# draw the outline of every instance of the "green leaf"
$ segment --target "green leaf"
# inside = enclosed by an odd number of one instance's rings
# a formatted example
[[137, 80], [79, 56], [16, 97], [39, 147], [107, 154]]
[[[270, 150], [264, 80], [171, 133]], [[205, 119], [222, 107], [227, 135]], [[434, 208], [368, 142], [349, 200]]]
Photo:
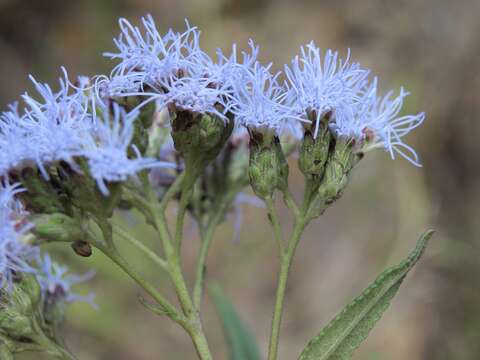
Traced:
[[404, 278], [421, 257], [434, 231], [429, 230], [422, 235], [415, 248], [406, 259], [399, 264], [386, 270], [359, 296], [348, 305], [321, 331], [319, 335], [311, 340], [300, 356], [299, 360], [343, 360], [350, 359], [354, 350], [364, 341], [375, 324], [381, 317], [390, 304], [392, 299], [398, 290]]
[[257, 344], [255, 339], [236, 311], [233, 305], [226, 296], [221, 288], [218, 284], [212, 284], [209, 288], [213, 301], [217, 309], [218, 314], [221, 319], [225, 337], [229, 347], [230, 353], [229, 360], [261, 360], [261, 358]]

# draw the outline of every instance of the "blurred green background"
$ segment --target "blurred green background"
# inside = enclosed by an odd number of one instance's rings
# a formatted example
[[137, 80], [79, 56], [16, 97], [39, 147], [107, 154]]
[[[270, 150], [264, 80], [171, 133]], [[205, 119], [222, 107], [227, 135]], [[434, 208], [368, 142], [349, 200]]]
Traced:
[[[408, 278], [391, 307], [353, 358], [361, 360], [479, 359], [480, 355], [480, 221], [478, 217], [480, 194], [480, 141], [480, 1], [476, 0], [279, 0], [103, 0], [0, 0], [0, 103], [3, 108], [26, 90], [32, 90], [26, 75], [32, 73], [40, 80], [54, 84], [60, 75], [59, 66], [66, 65], [71, 76], [108, 73], [113, 64], [100, 54], [113, 49], [112, 39], [118, 32], [117, 19], [122, 15], [135, 22], [149, 11], [162, 32], [169, 28], [184, 29], [184, 17], [202, 28], [202, 46], [211, 53], [217, 46], [227, 50], [233, 40], [243, 48], [250, 37], [261, 45], [261, 60], [270, 61], [279, 69], [295, 55], [299, 46], [313, 39], [320, 47], [338, 49], [344, 54], [351, 47], [354, 59], [379, 74], [383, 90], [404, 85], [412, 92], [406, 108], [412, 112], [427, 111], [426, 123], [408, 139], [421, 155], [424, 168], [415, 168], [402, 159], [394, 161], [381, 151], [369, 154], [354, 171], [351, 184], [340, 201], [308, 229], [297, 254], [289, 284], [281, 345], [282, 359], [295, 359], [308, 340], [387, 265], [395, 263], [411, 248], [422, 231], [432, 226], [437, 232], [425, 257]], [[82, 303], [70, 307], [64, 331], [67, 342], [80, 359], [194, 359], [193, 348], [185, 334], [166, 319], [152, 316], [137, 302], [138, 288], [98, 253], [87, 259], [74, 258], [66, 246], [54, 250], [78, 271], [96, 267], [98, 276], [83, 290], [94, 289], [101, 311], [97, 312]], [[276, 280], [277, 259], [275, 246], [264, 210], [246, 206], [240, 241], [236, 244], [231, 221], [219, 227], [208, 263], [208, 277], [219, 281], [259, 340], [262, 350], [266, 349]], [[225, 359], [227, 354], [219, 323], [211, 302], [205, 302], [205, 326], [216, 359]], [[192, 221], [187, 223], [184, 251], [186, 269], [191, 280], [198, 241]], [[140, 219], [119, 214], [117, 219], [131, 227], [136, 234], [154, 247], [159, 245]], [[168, 289], [166, 279], [128, 249], [137, 268]], [[294, 169], [290, 178], [295, 194], [300, 195], [302, 179]], [[282, 223], [289, 224], [287, 213], [282, 208]], [[35, 355], [23, 359], [40, 359]]]

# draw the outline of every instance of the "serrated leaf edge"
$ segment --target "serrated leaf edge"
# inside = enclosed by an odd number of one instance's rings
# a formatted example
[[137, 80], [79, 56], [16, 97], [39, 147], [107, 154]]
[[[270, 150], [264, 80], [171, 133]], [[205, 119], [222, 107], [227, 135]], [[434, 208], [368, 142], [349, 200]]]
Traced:
[[[320, 333], [310, 341], [300, 355], [299, 360], [308, 360], [306, 357], [309, 350], [321, 337], [337, 323], [342, 320], [345, 314], [359, 301], [360, 301], [367, 296], [382, 283], [385, 278], [395, 272], [401, 271], [401, 274], [400, 274], [390, 281], [390, 286], [386, 287], [386, 289], [377, 295], [374, 299], [377, 300], [382, 297], [398, 282], [403, 282], [403, 279], [413, 267], [423, 254], [429, 240], [435, 231], [431, 230], [427, 230], [419, 239], [415, 248], [411, 251], [410, 255], [399, 264], [388, 269], [378, 276], [372, 284], [342, 310]], [[339, 343], [345, 339], [350, 332], [377, 303], [377, 301], [373, 301], [371, 306], [368, 306], [361, 314], [358, 318], [359, 320], [353, 323], [353, 325], [348, 327], [343, 336], [336, 342], [332, 346], [326, 353], [316, 360], [326, 360], [337, 348]], [[387, 308], [390, 304], [390, 300], [387, 304]], [[358, 346], [353, 349], [354, 351]]]

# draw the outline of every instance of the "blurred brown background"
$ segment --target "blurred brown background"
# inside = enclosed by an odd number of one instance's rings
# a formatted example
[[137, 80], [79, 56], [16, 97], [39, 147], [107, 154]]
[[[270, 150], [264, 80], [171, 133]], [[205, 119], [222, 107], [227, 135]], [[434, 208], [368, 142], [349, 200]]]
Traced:
[[[430, 227], [438, 230], [424, 259], [408, 278], [391, 307], [354, 358], [363, 360], [478, 359], [480, 355], [480, 221], [478, 215], [480, 196], [479, 170], [480, 100], [480, 1], [476, 0], [315, 0], [192, 0], [94, 0], [74, 1], [52, 0], [0, 0], [0, 103], [3, 108], [30, 87], [26, 74], [32, 73], [40, 80], [54, 83], [60, 74], [59, 67], [65, 64], [71, 76], [107, 72], [113, 65], [100, 54], [113, 48], [112, 39], [118, 32], [117, 18], [123, 16], [135, 22], [148, 11], [154, 16], [161, 31], [173, 27], [182, 31], [184, 17], [201, 28], [203, 47], [211, 52], [217, 47], [228, 49], [233, 40], [244, 47], [250, 37], [260, 43], [262, 60], [273, 60], [278, 69], [297, 52], [298, 46], [314, 39], [322, 48], [352, 49], [353, 58], [380, 75], [382, 89], [405, 85], [412, 93], [407, 105], [409, 112], [427, 111], [427, 122], [408, 139], [422, 157], [424, 167], [419, 169], [400, 159], [393, 161], [381, 151], [370, 154], [355, 171], [350, 185], [342, 199], [308, 230], [300, 246], [290, 280], [281, 347], [282, 359], [294, 359], [309, 339], [386, 266], [397, 262], [411, 248], [422, 231]], [[138, 288], [96, 253], [92, 258], [71, 260], [79, 270], [95, 267], [98, 272], [90, 287], [96, 291], [100, 314], [82, 304], [74, 305], [69, 311], [65, 331], [67, 342], [80, 359], [194, 359], [193, 348], [184, 334], [166, 319], [154, 317], [137, 303]], [[264, 210], [246, 207], [240, 243], [234, 243], [231, 223], [225, 224], [218, 231], [209, 261], [209, 278], [219, 280], [259, 340], [263, 352], [266, 348], [276, 277], [276, 251]], [[208, 334], [216, 359], [225, 359], [227, 354], [217, 318], [211, 303], [207, 301], [204, 315]], [[191, 275], [198, 240], [190, 221], [184, 260]], [[136, 233], [155, 246], [155, 240], [139, 221], [129, 219]], [[300, 195], [302, 182], [298, 173], [293, 170], [292, 187]], [[136, 259], [136, 266], [146, 274], [153, 270], [141, 259]], [[155, 272], [151, 277], [160, 284], [166, 281]], [[59, 256], [69, 257], [68, 249], [58, 249]], [[288, 223], [286, 211], [281, 219]]]

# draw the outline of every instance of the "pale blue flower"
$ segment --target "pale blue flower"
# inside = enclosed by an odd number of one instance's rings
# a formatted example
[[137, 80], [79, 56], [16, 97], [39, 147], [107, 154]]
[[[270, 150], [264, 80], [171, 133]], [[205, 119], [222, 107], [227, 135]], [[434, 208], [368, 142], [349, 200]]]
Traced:
[[143, 31], [123, 18], [119, 20], [121, 34], [114, 42], [119, 52], [114, 53], [105, 53], [104, 55], [112, 59], [117, 59], [121, 62], [113, 69], [110, 78], [113, 83], [119, 80], [112, 80], [116, 77], [127, 79], [129, 87], [125, 92], [134, 92], [147, 87], [160, 88], [169, 82], [170, 77], [189, 68], [192, 63], [200, 61], [202, 57], [206, 56], [200, 48], [199, 43], [200, 32], [195, 27], [191, 27], [186, 21], [187, 29], [184, 33], [177, 33], [170, 29], [163, 37], [158, 31], [152, 17], [148, 15], [142, 19]]
[[35, 163], [30, 154], [31, 154], [34, 146], [30, 141], [31, 136], [26, 131], [22, 124], [24, 119], [19, 114], [17, 102], [9, 106], [10, 110], [1, 114], [0, 117], [0, 175], [6, 175], [11, 169], [20, 168], [27, 163]]
[[15, 199], [15, 195], [24, 190], [17, 184], [9, 184], [4, 180], [0, 185], [0, 289], [10, 290], [12, 285], [12, 281], [15, 274], [20, 273], [30, 273], [35, 272], [31, 265], [31, 260], [37, 256], [39, 248], [23, 244], [22, 239], [31, 228], [31, 225], [25, 222], [25, 213], [19, 201]]
[[327, 112], [332, 112], [334, 118], [343, 120], [352, 117], [353, 108], [360, 100], [368, 83], [367, 79], [369, 71], [361, 68], [359, 63], [349, 63], [349, 56], [344, 60], [340, 58], [338, 53], [328, 49], [322, 58], [320, 49], [312, 42], [301, 48], [301, 54], [293, 59], [290, 67], [285, 65], [285, 73], [287, 78], [288, 94], [288, 100], [299, 116], [307, 117], [307, 112], [313, 111], [316, 115], [314, 137], [318, 135], [320, 118]]
[[[143, 158], [137, 148], [131, 143], [134, 133], [134, 122], [138, 116], [138, 112], [134, 112], [126, 113], [124, 109], [117, 104], [113, 103], [113, 114], [111, 114], [108, 108], [102, 107], [99, 115], [94, 114], [95, 124], [87, 139], [85, 145], [79, 153], [87, 159], [91, 175], [96, 181], [100, 190], [103, 194], [108, 195], [109, 193], [106, 183], [124, 181], [130, 177], [143, 170], [158, 167], [174, 167], [171, 163], [162, 162], [149, 158]], [[129, 157], [128, 152], [131, 148], [135, 154], [134, 158]]]
[[160, 109], [171, 105], [173, 108], [200, 113], [211, 113], [226, 121], [231, 106], [232, 86], [237, 78], [244, 76], [245, 68], [253, 66], [258, 54], [258, 47], [250, 40], [250, 53], [242, 52], [241, 60], [234, 43], [230, 57], [218, 49], [216, 62], [200, 48], [199, 39], [201, 33], [187, 22], [187, 30], [183, 33], [177, 33], [170, 29], [163, 37], [158, 31], [152, 17], [142, 18], [143, 30], [132, 25], [124, 19], [120, 19], [121, 35], [115, 42], [119, 53], [107, 53], [106, 56], [120, 60], [120, 64], [115, 67], [110, 76], [99, 76], [96, 81], [96, 89], [101, 99], [114, 96], [137, 96], [145, 98], [135, 109], [139, 109], [149, 102], [155, 101]]
[[227, 88], [231, 88], [236, 82], [248, 75], [248, 71], [252, 69], [257, 61], [259, 50], [259, 46], [257, 45], [250, 39], [248, 43], [249, 51], [241, 51], [241, 58], [238, 52], [236, 42], [232, 46], [231, 53], [228, 57], [221, 49], [217, 49], [216, 55], [216, 61], [207, 56], [203, 56], [197, 63], [193, 63], [191, 67], [195, 69], [191, 72], [206, 74], [212, 83], [216, 83], [227, 84]]
[[397, 97], [392, 98], [393, 91], [382, 97], [377, 94], [377, 79], [369, 80], [369, 70], [364, 69], [357, 63], [350, 63], [348, 54], [346, 60], [342, 60], [336, 51], [327, 50], [323, 58], [318, 48], [312, 42], [305, 47], [301, 47], [301, 55], [294, 58], [291, 67], [285, 66], [285, 72], [287, 77], [288, 95], [288, 102], [297, 112], [299, 116], [315, 111], [317, 125], [313, 136], [317, 136], [319, 129], [319, 121], [325, 113], [331, 112], [330, 128], [336, 136], [342, 136], [353, 139], [362, 152], [377, 148], [384, 148], [391, 154], [392, 159], [398, 154], [414, 164], [420, 166], [418, 157], [413, 148], [403, 142], [402, 138], [424, 121], [424, 112], [416, 115], [399, 116], [402, 109], [404, 98], [409, 94], [402, 89]]
[[52, 261], [49, 255], [45, 253], [43, 256], [39, 255], [37, 259], [37, 266], [36, 277], [42, 291], [42, 295], [45, 302], [58, 304], [61, 303], [86, 302], [96, 308], [97, 307], [94, 301], [94, 294], [82, 295], [77, 294], [72, 291], [72, 287], [80, 283], [90, 280], [95, 275], [95, 271], [90, 271], [82, 275], [71, 274], [66, 266], [62, 266]]
[[36, 165], [42, 173], [44, 177], [49, 178], [45, 166], [53, 162], [61, 160], [69, 162], [82, 146], [92, 124], [92, 118], [88, 111], [88, 100], [82, 88], [73, 88], [66, 78], [60, 81], [60, 88], [59, 92], [53, 92], [49, 85], [37, 82], [34, 78], [30, 77], [38, 94], [38, 100], [26, 93], [22, 96], [26, 106], [21, 114], [18, 110], [18, 104], [12, 105], [9, 111], [2, 114], [0, 124], [0, 170], [2, 175], [6, 175], [10, 170], [32, 165]]
[[[48, 165], [61, 160], [74, 164], [75, 157], [86, 157], [93, 177], [104, 194], [109, 194], [105, 182], [122, 181], [144, 169], [167, 165], [152, 159], [143, 159], [131, 143], [134, 131], [134, 122], [138, 115], [138, 111], [127, 114], [115, 103], [113, 107], [113, 119], [111, 119], [107, 105], [97, 102], [87, 78], [80, 78], [76, 87], [69, 82], [65, 71], [65, 79], [60, 80], [60, 92], [55, 92], [46, 84], [41, 84], [31, 78], [41, 99], [35, 99], [27, 94], [22, 97], [26, 105], [23, 114], [19, 113], [17, 105], [11, 106], [10, 111], [1, 114], [0, 129], [0, 174], [5, 176], [12, 170], [28, 166], [37, 166], [45, 178], [48, 178]], [[135, 158], [130, 158], [127, 153], [131, 147], [136, 154]], [[100, 111], [97, 117], [97, 107]]]
[[392, 90], [383, 96], [377, 96], [376, 83], [376, 78], [365, 96], [365, 100], [359, 105], [355, 114], [352, 118], [346, 121], [337, 121], [332, 124], [332, 129], [337, 135], [358, 139], [364, 144], [361, 150], [364, 152], [378, 148], [383, 148], [390, 153], [393, 160], [397, 154], [417, 166], [421, 166], [419, 158], [414, 149], [403, 141], [403, 137], [422, 124], [425, 118], [425, 113], [421, 113], [413, 115], [400, 115], [403, 106], [404, 100], [409, 94], [402, 87], [397, 97]]
[[230, 56], [225, 56], [219, 48], [217, 52], [217, 61], [213, 61], [208, 55], [197, 56], [181, 73], [171, 75], [168, 81], [164, 86], [162, 94], [157, 95], [160, 107], [173, 105], [177, 108], [194, 112], [215, 114], [223, 120], [227, 120], [227, 115], [235, 104], [235, 85], [242, 81], [246, 83], [250, 68], [254, 65], [258, 52], [258, 48], [251, 40], [249, 44], [251, 52], [242, 52], [242, 59], [239, 58], [235, 43], [232, 47], [232, 52]]
[[260, 63], [256, 62], [250, 67], [244, 67], [242, 75], [237, 77], [232, 85], [233, 91], [231, 111], [235, 116], [236, 123], [251, 129], [268, 129], [279, 134], [287, 127], [289, 122], [299, 120], [309, 122], [297, 117], [291, 106], [287, 106], [285, 101], [287, 94], [283, 86], [279, 84], [278, 79], [280, 72], [274, 75], [270, 72], [271, 64], [263, 67]]

